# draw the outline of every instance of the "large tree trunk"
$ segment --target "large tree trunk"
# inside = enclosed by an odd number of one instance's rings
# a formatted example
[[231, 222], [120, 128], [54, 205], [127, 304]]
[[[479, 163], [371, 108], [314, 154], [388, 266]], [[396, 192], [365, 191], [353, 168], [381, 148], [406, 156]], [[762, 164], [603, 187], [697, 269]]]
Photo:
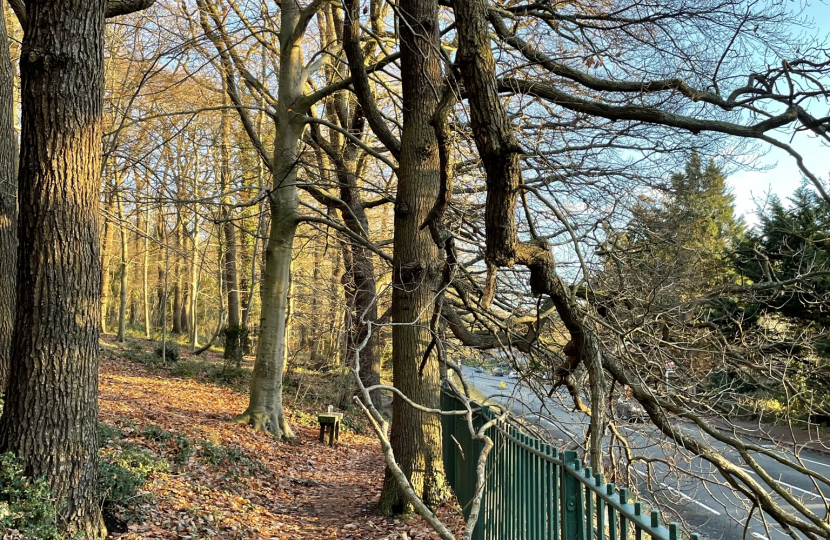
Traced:
[[51, 1], [29, 0], [21, 63], [22, 87], [22, 126], [19, 187], [18, 296], [12, 346], [11, 371], [3, 415], [0, 419], [0, 451], [11, 451], [26, 459], [27, 474], [48, 479], [61, 521], [69, 531], [84, 531], [88, 538], [98, 538], [104, 533], [97, 487], [97, 387], [101, 284], [101, 264], [98, 222], [102, 156], [103, 54], [105, 2], [82, 0]]
[[[438, 195], [440, 179], [438, 147], [435, 133], [430, 123], [439, 100], [437, 89], [442, 87], [440, 48], [438, 38], [438, 8], [436, 0], [401, 0], [400, 5], [401, 59], [404, 119], [395, 213], [392, 310], [393, 326], [393, 376], [395, 387], [423, 406], [439, 408], [440, 379], [438, 361], [431, 357], [421, 376], [418, 372], [422, 357], [430, 340], [429, 321], [441, 274], [437, 248], [426, 229], [420, 230]], [[396, 459], [417, 493], [427, 505], [438, 505], [449, 496], [442, 461], [441, 425], [439, 417], [414, 410], [399, 399], [394, 398], [391, 442]], [[410, 507], [396, 481], [387, 470], [379, 507], [380, 512], [386, 514], [408, 512]]]
[[[143, 240], [142, 273], [142, 303], [143, 307], [144, 331], [145, 338], [149, 339], [151, 335], [150, 295], [148, 278], [149, 270], [149, 250], [150, 228], [151, 217], [150, 214], [150, 206], [148, 202], [145, 212], [144, 221]], [[148, 181], [147, 188], [147, 195], [146, 200], [150, 201], [150, 189]]]
[[[351, 258], [350, 273], [353, 281], [351, 287], [347, 289], [349, 296], [347, 306], [351, 320], [347, 335], [346, 366], [353, 366], [355, 349], [364, 341], [368, 332], [368, 323], [375, 323], [377, 319], [377, 291], [374, 266], [371, 251], [353, 242], [349, 249]], [[348, 170], [339, 173], [341, 199], [349, 206], [350, 211], [340, 213], [348, 228], [358, 234], [369, 229], [368, 219], [360, 198], [355, 172], [356, 160], [350, 160]], [[375, 332], [370, 338], [360, 353], [360, 379], [365, 386], [369, 387], [380, 384], [380, 358], [378, 348], [379, 333]], [[380, 391], [376, 390], [370, 393], [372, 400], [376, 407], [381, 407]]]
[[257, 429], [268, 430], [276, 436], [293, 441], [295, 437], [284, 415], [282, 400], [283, 374], [285, 362], [286, 330], [292, 249], [299, 218], [299, 200], [297, 184], [298, 161], [297, 148], [305, 126], [304, 113], [309, 105], [302, 101], [306, 75], [304, 71], [304, 56], [301, 48], [304, 31], [300, 8], [295, 0], [282, 2], [280, 37], [279, 102], [272, 166], [273, 189], [269, 197], [271, 224], [266, 250], [262, 282], [260, 330], [251, 387], [249, 406], [237, 419], [242, 423], [249, 423]]
[[190, 311], [189, 316], [187, 320], [191, 345], [191, 350], [195, 352], [198, 347], [198, 302], [199, 280], [200, 269], [199, 264], [199, 218], [198, 214], [194, 213], [194, 232], [192, 240], [192, 254], [190, 268], [190, 303], [189, 301]]
[[14, 113], [13, 88], [14, 71], [11, 63], [9, 45], [4, 14], [5, 10], [4, 0], [0, 0], [0, 395], [4, 392], [9, 370], [12, 332], [16, 297], [17, 210], [16, 163], [18, 154], [14, 129]]

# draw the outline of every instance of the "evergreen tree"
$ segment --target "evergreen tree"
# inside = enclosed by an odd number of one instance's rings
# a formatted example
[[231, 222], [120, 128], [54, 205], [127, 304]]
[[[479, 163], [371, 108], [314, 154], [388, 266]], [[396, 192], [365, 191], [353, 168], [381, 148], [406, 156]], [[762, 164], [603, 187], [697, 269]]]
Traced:
[[693, 153], [682, 172], [676, 172], [671, 175], [663, 197], [656, 201], [646, 199], [635, 207], [620, 245], [624, 247], [631, 270], [651, 283], [659, 282], [664, 295], [677, 299], [733, 281], [735, 276], [728, 263], [727, 253], [740, 242], [744, 229], [743, 219], [734, 215], [734, 195], [729, 192], [723, 170], [711, 159], [704, 169], [699, 154]]
[[[737, 251], [735, 265], [744, 277], [753, 282], [770, 281], [789, 281], [806, 275], [827, 271], [830, 266], [830, 205], [806, 186], [802, 185], [789, 199], [790, 204], [788, 208], [776, 197], [772, 198], [766, 211], [759, 212], [760, 226], [743, 241]], [[823, 300], [830, 291], [830, 278], [818, 276], [784, 292], [759, 302], [764, 311], [780, 313], [788, 317], [810, 321], [830, 322], [830, 315]]]

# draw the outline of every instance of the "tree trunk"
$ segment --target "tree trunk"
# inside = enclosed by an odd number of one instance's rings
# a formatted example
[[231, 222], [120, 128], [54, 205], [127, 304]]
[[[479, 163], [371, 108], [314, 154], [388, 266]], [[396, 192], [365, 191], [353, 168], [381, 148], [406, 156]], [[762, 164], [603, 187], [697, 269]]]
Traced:
[[10, 58], [9, 43], [6, 29], [4, 0], [0, 0], [0, 394], [3, 394], [9, 373], [12, 332], [14, 321], [16, 296], [17, 220], [17, 177], [16, 164], [18, 156], [17, 139], [14, 130], [14, 120], [15, 116], [13, 94], [14, 84], [14, 73]]
[[127, 232], [124, 223], [123, 207], [121, 199], [120, 190], [121, 186], [119, 184], [118, 188], [119, 192], [115, 195], [116, 197], [117, 213], [119, 221], [119, 227], [121, 247], [120, 270], [120, 284], [118, 329], [117, 340], [120, 344], [125, 342], [126, 328], [128, 276], [128, 265], [127, 267], [128, 257]]
[[151, 335], [150, 296], [148, 279], [149, 269], [149, 252], [150, 224], [151, 218], [150, 214], [149, 199], [150, 190], [148, 182], [147, 189], [147, 200], [148, 202], [144, 222], [144, 230], [142, 266], [142, 300], [144, 320], [144, 332], [145, 338], [149, 339]]
[[111, 292], [111, 274], [109, 270], [110, 249], [112, 244], [113, 226], [111, 219], [107, 216], [113, 215], [113, 199], [114, 193], [109, 193], [106, 198], [105, 211], [103, 230], [103, 241], [101, 250], [103, 263], [103, 269], [100, 306], [100, 328], [102, 333], [108, 333], [108, 322], [109, 300]]
[[[224, 221], [223, 228], [225, 244], [224, 263], [224, 278], [227, 290], [227, 325], [224, 332], [225, 340], [224, 358], [238, 367], [242, 365], [244, 333], [240, 323], [239, 283], [237, 268], [237, 253], [235, 225], [232, 220], [233, 216], [232, 212], [228, 205], [230, 200], [226, 194], [231, 183], [230, 172], [230, 110], [226, 109], [222, 111], [220, 131], [220, 189], [223, 195], [222, 217]], [[226, 92], [223, 102], [227, 106], [228, 100]]]
[[190, 334], [191, 350], [195, 352], [198, 347], [198, 301], [199, 279], [200, 268], [199, 265], [199, 218], [198, 214], [194, 213], [194, 230], [192, 242], [192, 253], [190, 269], [190, 311], [188, 319], [189, 330]]
[[11, 371], [0, 429], [0, 451], [10, 451], [26, 459], [27, 474], [47, 479], [63, 526], [70, 532], [81, 531], [90, 539], [105, 536], [97, 486], [97, 388], [101, 285], [101, 264], [98, 223], [102, 157], [103, 59], [105, 2], [30, 0], [21, 59], [22, 93], [22, 124], [19, 187], [18, 299], [13, 337]]
[[181, 277], [182, 283], [180, 284], [181, 292], [181, 300], [180, 325], [181, 333], [189, 335], [189, 325], [190, 319], [188, 311], [189, 305], [190, 303], [189, 288], [185, 282], [185, 273], [182, 271]]
[[181, 266], [179, 256], [181, 244], [180, 240], [182, 224], [178, 223], [173, 235], [175, 259], [174, 264], [173, 291], [172, 327], [171, 331], [176, 334], [182, 334], [182, 323], [181, 325], [183, 307], [181, 279], [182, 278], [180, 268]]
[[[319, 320], [319, 324], [315, 324], [314, 328], [313, 332], [309, 329], [306, 333], [311, 334], [308, 341], [309, 353], [309, 364], [311, 368], [317, 370], [323, 367], [318, 364], [318, 359], [320, 347], [320, 338], [321, 336], [320, 327], [324, 319], [315, 319], [315, 323]], [[323, 248], [319, 245], [314, 245], [313, 264], [312, 283], [316, 284], [320, 283], [323, 254]], [[318, 294], [313, 294], [311, 300], [311, 314], [316, 317], [320, 311], [321, 301]]]
[[[399, 23], [404, 117], [397, 194], [395, 205], [392, 308], [393, 330], [393, 378], [395, 386], [411, 399], [427, 407], [440, 408], [440, 383], [438, 362], [433, 358], [426, 365], [422, 375], [418, 373], [424, 352], [431, 339], [428, 326], [441, 275], [437, 248], [426, 229], [419, 230], [439, 195], [440, 171], [437, 138], [430, 123], [439, 101], [437, 90], [442, 84], [437, 0], [401, 0], [399, 10], [405, 20]], [[417, 411], [394, 398], [391, 442], [396, 459], [417, 493], [427, 505], [436, 506], [450, 496], [443, 470], [440, 418]], [[387, 470], [378, 510], [385, 515], [412, 511], [396, 481]]]
[[[352, 286], [346, 289], [350, 297], [347, 303], [350, 319], [350, 327], [347, 334], [346, 366], [353, 366], [355, 348], [364, 341], [368, 332], [368, 324], [377, 322], [377, 292], [374, 266], [371, 252], [355, 242], [349, 246], [350, 258], [349, 273], [352, 279]], [[341, 198], [349, 207], [350, 211], [341, 213], [344, 223], [357, 234], [369, 230], [368, 220], [360, 198], [354, 169], [357, 160], [352, 160], [350, 169], [339, 174]], [[380, 383], [380, 358], [378, 348], [379, 333], [375, 332], [360, 353], [360, 379], [367, 388]], [[379, 409], [381, 397], [379, 389], [370, 393], [373, 402]]]
[[297, 148], [305, 126], [304, 115], [309, 105], [302, 101], [306, 77], [302, 47], [303, 25], [308, 23], [301, 18], [300, 6], [293, 0], [282, 3], [280, 36], [279, 101], [277, 126], [272, 164], [273, 189], [269, 197], [271, 224], [266, 249], [261, 298], [262, 299], [260, 329], [248, 408], [238, 418], [239, 422], [252, 424], [255, 428], [268, 430], [276, 436], [294, 440], [294, 435], [285, 417], [282, 402], [282, 379], [285, 361], [286, 329], [292, 248], [299, 217], [299, 200], [297, 184], [298, 161]]

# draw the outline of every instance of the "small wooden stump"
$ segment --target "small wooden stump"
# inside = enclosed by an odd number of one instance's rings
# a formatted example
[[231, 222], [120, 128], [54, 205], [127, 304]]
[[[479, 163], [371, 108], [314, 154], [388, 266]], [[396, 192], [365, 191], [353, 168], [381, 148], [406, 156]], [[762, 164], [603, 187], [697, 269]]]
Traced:
[[328, 431], [328, 442], [329, 446], [334, 446], [335, 443], [339, 438], [340, 423], [344, 413], [318, 413], [318, 419], [320, 426], [319, 442], [324, 442], [327, 429]]

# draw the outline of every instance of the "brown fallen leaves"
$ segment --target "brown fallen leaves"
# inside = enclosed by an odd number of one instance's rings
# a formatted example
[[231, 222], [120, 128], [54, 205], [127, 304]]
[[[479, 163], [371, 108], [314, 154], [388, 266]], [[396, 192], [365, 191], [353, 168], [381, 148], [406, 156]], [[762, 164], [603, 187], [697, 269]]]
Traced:
[[[377, 440], [343, 429], [339, 446], [331, 448], [317, 442], [318, 429], [310, 423], [313, 411], [288, 411], [301, 444], [296, 446], [275, 442], [272, 437], [229, 422], [248, 405], [246, 396], [224, 387], [150, 374], [144, 367], [125, 359], [102, 359], [99, 387], [100, 422], [119, 427], [128, 440], [171, 462], [170, 472], [152, 472], [142, 490], [149, 500], [140, 506], [143, 521], [131, 521], [128, 532], [110, 536], [127, 540], [146, 539], [332, 539], [349, 540], [438, 539], [421, 518], [405, 520], [374, 516], [384, 468]], [[207, 441], [206, 446], [228, 449], [236, 455], [257, 460], [265, 467], [245, 468], [229, 459], [205, 460], [197, 445], [191, 455], [179, 454], [175, 460], [176, 443], [146, 437], [148, 425], [178, 437], [172, 440]], [[441, 517], [458, 531], [463, 523], [453, 505], [438, 510]]]

